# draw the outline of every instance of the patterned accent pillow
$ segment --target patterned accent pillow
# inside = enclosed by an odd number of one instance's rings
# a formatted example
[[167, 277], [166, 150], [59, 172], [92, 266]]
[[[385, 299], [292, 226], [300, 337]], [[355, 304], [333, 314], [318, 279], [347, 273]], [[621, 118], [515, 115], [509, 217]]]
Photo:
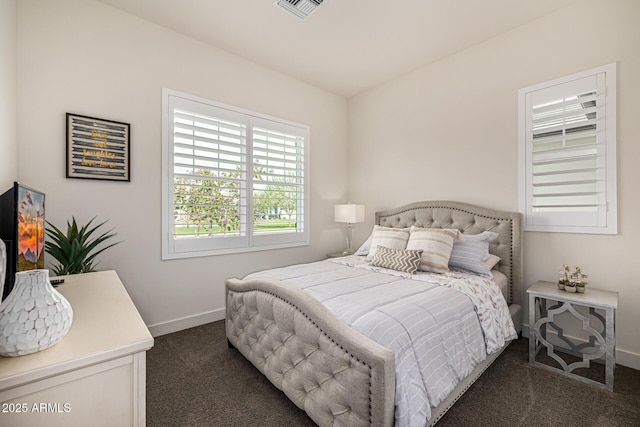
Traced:
[[444, 229], [413, 228], [412, 227], [409, 240], [406, 248], [412, 250], [423, 250], [419, 270], [431, 272], [442, 273], [449, 271], [448, 265], [456, 233]]
[[375, 255], [372, 260], [372, 265], [404, 272], [412, 274], [416, 272], [421, 260], [422, 250], [416, 250], [394, 249], [382, 246], [378, 246]]
[[475, 235], [464, 235], [462, 240], [455, 241], [453, 247], [449, 262], [449, 267], [460, 269], [486, 277], [491, 277], [490, 269], [486, 265], [490, 257], [489, 250], [489, 243], [497, 237], [497, 233], [489, 231], [485, 231]]
[[405, 249], [410, 236], [410, 232], [408, 228], [401, 229], [399, 228], [392, 228], [375, 225], [373, 230], [371, 244], [367, 258], [367, 260], [372, 260], [379, 246], [395, 249]]

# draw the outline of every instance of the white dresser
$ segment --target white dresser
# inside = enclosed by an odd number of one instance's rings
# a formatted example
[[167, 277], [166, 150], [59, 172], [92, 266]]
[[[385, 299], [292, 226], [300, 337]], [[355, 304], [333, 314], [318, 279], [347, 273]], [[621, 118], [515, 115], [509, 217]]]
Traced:
[[153, 345], [153, 339], [115, 271], [105, 271], [64, 277], [65, 283], [56, 288], [69, 300], [74, 312], [73, 324], [68, 334], [55, 346], [34, 354], [11, 358], [0, 357], [0, 426], [138, 426], [144, 426], [146, 419], [146, 353]]

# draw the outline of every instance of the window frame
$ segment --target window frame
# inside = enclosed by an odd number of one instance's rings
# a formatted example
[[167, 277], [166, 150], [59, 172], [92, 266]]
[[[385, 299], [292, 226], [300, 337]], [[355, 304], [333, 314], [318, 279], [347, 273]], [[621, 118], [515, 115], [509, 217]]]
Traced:
[[[616, 107], [616, 62], [592, 69], [520, 89], [518, 93], [518, 133], [519, 155], [519, 207], [524, 216], [524, 231], [555, 232], [595, 234], [617, 234], [617, 198]], [[595, 171], [604, 171], [605, 184], [599, 194], [603, 194], [604, 201], [593, 216], [598, 218], [597, 222], [586, 225], [580, 225], [584, 217], [584, 213], [560, 212], [536, 216], [531, 206], [533, 199], [533, 155], [533, 141], [528, 142], [528, 121], [529, 117], [528, 98], [535, 92], [565, 87], [582, 79], [589, 78], [599, 79], [599, 75], [604, 81], [604, 87], [598, 86], [596, 96], [605, 100], [597, 117], [596, 138], [604, 138], [603, 144], [598, 139], [596, 159], [599, 165]], [[600, 115], [604, 111], [604, 118]]]
[[[209, 256], [297, 247], [309, 245], [310, 210], [309, 137], [310, 131], [309, 126], [278, 118], [169, 89], [163, 87], [162, 95], [162, 260]], [[218, 237], [207, 237], [188, 239], [175, 239], [173, 234], [174, 216], [174, 201], [173, 197], [174, 179], [174, 150], [173, 127], [174, 114], [173, 109], [174, 101], [183, 106], [191, 103], [195, 106], [224, 110], [230, 115], [220, 118], [225, 119], [229, 117], [242, 118], [247, 124], [245, 163], [247, 168], [243, 181], [243, 197], [246, 201], [246, 234], [242, 236]], [[253, 149], [253, 126], [266, 128], [270, 131], [292, 132], [303, 139], [303, 172], [302, 197], [299, 201], [303, 202], [301, 231], [290, 233], [277, 233], [270, 235], [263, 235], [253, 232]], [[203, 111], [196, 107], [194, 113]]]

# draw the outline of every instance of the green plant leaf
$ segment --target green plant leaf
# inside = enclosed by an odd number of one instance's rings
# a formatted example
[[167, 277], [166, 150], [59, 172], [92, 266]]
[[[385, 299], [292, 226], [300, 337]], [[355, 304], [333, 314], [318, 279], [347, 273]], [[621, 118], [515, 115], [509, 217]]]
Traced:
[[117, 235], [111, 229], [94, 238], [94, 234], [102, 233], [98, 231], [107, 221], [102, 222], [92, 227], [92, 223], [96, 218], [95, 216], [84, 225], [79, 226], [73, 215], [71, 221], [67, 221], [67, 229], [65, 233], [47, 220], [49, 228], [45, 230], [49, 239], [45, 241], [45, 251], [54, 258], [57, 263], [51, 266], [53, 271], [56, 275], [74, 274], [95, 271], [95, 258], [107, 249], [123, 242], [110, 243], [101, 248], [97, 247]]

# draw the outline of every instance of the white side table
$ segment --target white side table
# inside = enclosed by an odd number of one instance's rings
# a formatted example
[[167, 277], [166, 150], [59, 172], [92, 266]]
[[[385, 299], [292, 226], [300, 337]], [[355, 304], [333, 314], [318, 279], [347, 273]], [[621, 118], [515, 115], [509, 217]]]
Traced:
[[[537, 366], [590, 384], [594, 384], [612, 391], [614, 380], [615, 356], [615, 311], [618, 305], [618, 293], [588, 287], [585, 293], [570, 293], [558, 288], [556, 283], [539, 281], [526, 290], [529, 295], [529, 362]], [[582, 322], [582, 328], [589, 336], [588, 342], [577, 345], [568, 338], [564, 336], [563, 329], [554, 322], [554, 316], [567, 311]], [[567, 344], [571, 353], [582, 355], [582, 360], [568, 364], [556, 354], [554, 344], [547, 340], [547, 325], [558, 331], [558, 338]], [[605, 380], [604, 384], [573, 373], [576, 368], [589, 368], [591, 360], [604, 358], [605, 364]], [[536, 356], [543, 346], [547, 348], [547, 355], [560, 364], [562, 370], [536, 361]], [[602, 328], [599, 332], [592, 324], [592, 318], [584, 316], [577, 311], [574, 306], [580, 306], [587, 307], [591, 316], [602, 323]], [[553, 307], [547, 308], [547, 300], [558, 301]], [[598, 351], [586, 353], [582, 351], [587, 348], [596, 349]], [[605, 317], [598, 313], [596, 309], [604, 310]]]

